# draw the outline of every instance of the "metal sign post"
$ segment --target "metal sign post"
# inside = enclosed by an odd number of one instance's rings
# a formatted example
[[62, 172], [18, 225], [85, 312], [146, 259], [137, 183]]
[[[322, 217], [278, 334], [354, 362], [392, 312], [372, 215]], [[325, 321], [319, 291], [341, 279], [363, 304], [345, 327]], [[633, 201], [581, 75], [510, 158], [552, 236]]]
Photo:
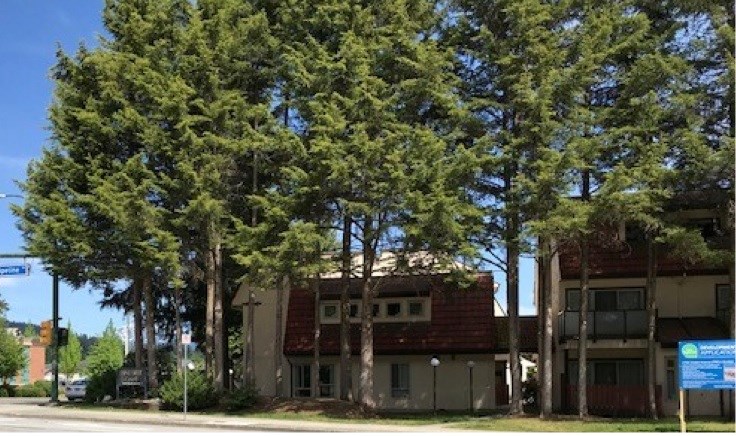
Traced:
[[191, 334], [181, 334], [181, 343], [184, 348], [184, 369], [183, 367], [184, 375], [184, 384], [183, 405], [183, 409], [184, 419], [186, 419], [188, 403], [188, 395], [187, 374], [189, 370], [188, 353], [188, 347], [191, 342]]
[[685, 407], [685, 390], [689, 389], [712, 390], [721, 390], [725, 389], [732, 390], [736, 388], [736, 340], [710, 340], [708, 341], [684, 341], [678, 343], [678, 350], [679, 382], [680, 424], [681, 432], [686, 432]]

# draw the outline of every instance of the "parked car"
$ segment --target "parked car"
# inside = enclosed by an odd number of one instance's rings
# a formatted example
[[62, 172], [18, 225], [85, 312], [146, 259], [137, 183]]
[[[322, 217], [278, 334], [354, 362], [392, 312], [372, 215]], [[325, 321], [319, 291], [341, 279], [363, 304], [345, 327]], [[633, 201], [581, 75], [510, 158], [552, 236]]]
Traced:
[[65, 391], [66, 398], [71, 401], [78, 399], [84, 399], [86, 394], [87, 380], [85, 379], [80, 379], [67, 383]]

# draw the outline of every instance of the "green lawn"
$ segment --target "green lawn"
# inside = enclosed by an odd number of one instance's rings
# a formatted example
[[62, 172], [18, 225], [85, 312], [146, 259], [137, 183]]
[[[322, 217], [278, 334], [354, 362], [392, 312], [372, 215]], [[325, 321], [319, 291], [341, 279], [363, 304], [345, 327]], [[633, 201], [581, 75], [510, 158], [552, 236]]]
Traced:
[[[467, 429], [493, 431], [548, 432], [679, 432], [679, 419], [669, 417], [656, 421], [645, 419], [624, 419], [592, 418], [582, 421], [569, 417], [547, 420], [541, 420], [535, 417], [510, 418], [504, 415], [484, 416], [473, 416], [463, 413], [440, 413], [436, 415], [429, 413], [405, 414], [382, 414], [375, 418], [351, 418], [316, 412], [285, 411], [277, 412], [240, 412], [230, 413], [219, 410], [189, 412], [199, 415], [239, 416], [245, 418], [256, 418], [305, 421], [311, 421], [397, 425], [407, 426], [442, 425], [448, 429]], [[736, 426], [733, 421], [725, 421], [717, 419], [694, 418], [688, 422], [687, 432], [736, 432]], [[76, 403], [64, 406], [73, 408], [114, 410], [119, 408], [108, 405]]]
[[[497, 431], [548, 432], [680, 432], [679, 420], [675, 418], [665, 418], [657, 421], [642, 419], [597, 419], [593, 418], [584, 422], [572, 419], [542, 420], [535, 418], [520, 418], [499, 417], [495, 418], [483, 418], [473, 419], [460, 423], [453, 424], [452, 427], [458, 428]], [[736, 428], [734, 422], [727, 422], [716, 420], [694, 419], [687, 423], [687, 432], [734, 432]]]

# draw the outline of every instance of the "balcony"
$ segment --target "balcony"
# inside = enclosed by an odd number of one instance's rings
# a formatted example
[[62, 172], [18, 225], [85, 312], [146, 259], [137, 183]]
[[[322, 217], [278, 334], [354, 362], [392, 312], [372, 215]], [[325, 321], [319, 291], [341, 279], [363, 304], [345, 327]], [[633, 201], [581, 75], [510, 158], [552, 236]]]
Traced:
[[[596, 340], [599, 339], [620, 339], [645, 338], [647, 335], [647, 314], [646, 310], [612, 310], [608, 311], [588, 311], [588, 339]], [[559, 329], [561, 341], [579, 337], [579, 311], [565, 311], [559, 319]]]

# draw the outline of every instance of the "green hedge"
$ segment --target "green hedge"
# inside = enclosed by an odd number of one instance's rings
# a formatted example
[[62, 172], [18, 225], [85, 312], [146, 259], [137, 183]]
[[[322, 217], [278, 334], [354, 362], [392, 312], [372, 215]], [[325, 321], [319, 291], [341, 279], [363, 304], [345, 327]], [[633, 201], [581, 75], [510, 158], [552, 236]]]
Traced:
[[[212, 381], [200, 373], [195, 372], [191, 372], [187, 374], [188, 396], [188, 410], [197, 410], [209, 408], [217, 404], [218, 400]], [[184, 375], [180, 373], [175, 375], [161, 386], [160, 391], [161, 404], [162, 408], [170, 410], [183, 410]]]
[[226, 399], [225, 404], [229, 411], [238, 411], [248, 409], [255, 405], [258, 398], [258, 389], [253, 386], [246, 386], [234, 390], [230, 392]]
[[46, 397], [47, 395], [43, 387], [35, 385], [21, 385], [16, 388], [15, 393], [15, 397]]
[[51, 396], [52, 381], [40, 380], [35, 381], [32, 385], [41, 389], [45, 392], [45, 396]]

